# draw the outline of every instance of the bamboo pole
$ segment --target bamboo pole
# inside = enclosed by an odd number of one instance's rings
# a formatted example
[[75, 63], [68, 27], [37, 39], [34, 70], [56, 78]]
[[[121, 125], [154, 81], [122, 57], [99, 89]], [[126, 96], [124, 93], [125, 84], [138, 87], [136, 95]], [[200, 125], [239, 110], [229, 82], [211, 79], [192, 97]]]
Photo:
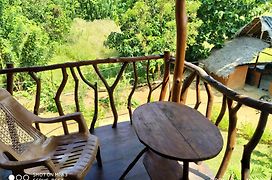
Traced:
[[184, 66], [185, 56], [186, 42], [186, 38], [187, 34], [186, 32], [187, 18], [185, 4], [185, 0], [176, 0], [176, 28], [177, 33], [176, 38], [177, 36], [176, 45], [176, 58], [174, 72], [173, 82], [172, 97], [172, 101], [175, 102], [180, 102], [180, 97], [182, 82], [182, 78]]

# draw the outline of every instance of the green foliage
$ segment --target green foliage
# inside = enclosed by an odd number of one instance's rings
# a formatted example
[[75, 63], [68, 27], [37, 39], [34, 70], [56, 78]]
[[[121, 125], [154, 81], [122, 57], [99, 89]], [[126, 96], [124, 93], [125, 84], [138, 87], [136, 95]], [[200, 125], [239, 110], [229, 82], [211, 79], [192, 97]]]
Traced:
[[[128, 4], [120, 3], [117, 9], [118, 15], [115, 20], [119, 23], [121, 32], [112, 32], [105, 43], [109, 47], [118, 51], [121, 56], [137, 56], [155, 54], [159, 54], [166, 50], [174, 51], [176, 44], [175, 12], [174, 1], [158, 0], [150, 0], [142, 1], [144, 0], [132, 1], [134, 0], [128, 2]], [[187, 4], [187, 8], [189, 16], [188, 44], [195, 43], [194, 39], [197, 34], [197, 28], [201, 25], [201, 21], [196, 16], [196, 12], [200, 5], [199, 1], [191, 1]], [[159, 61], [152, 61], [150, 64], [150, 72], [153, 77], [155, 72], [160, 72], [163, 62]], [[145, 70], [141, 71], [145, 64], [138, 64], [140, 70], [139, 74], [140, 80], [145, 74]]]
[[258, 4], [259, 5], [255, 7], [253, 11], [256, 14], [260, 14], [265, 15], [272, 16], [272, 1], [268, 0], [262, 0], [262, 1], [260, 0]]
[[23, 13], [28, 19], [32, 20], [40, 26], [49, 36], [51, 41], [58, 41], [63, 40], [69, 29], [72, 19], [76, 16], [75, 12], [78, 5], [77, 1], [70, 1], [64, 0], [66, 1], [56, 0], [46, 0], [48, 1], [40, 0], [24, 0], [21, 5]]
[[42, 65], [46, 64], [48, 59], [50, 55], [50, 48], [47, 46], [48, 42], [48, 38], [47, 34], [42, 31], [38, 26], [34, 26], [30, 27], [32, 28], [24, 43], [21, 51], [21, 55], [19, 61], [19, 65], [23, 67], [25, 66]]
[[16, 66], [29, 66], [46, 64], [54, 52], [53, 49], [64, 40], [70, 28], [70, 25], [73, 19], [77, 16], [76, 13], [79, 7], [78, 1], [58, 0], [28, 0], [20, 1], [22, 0], [12, 1], [4, 0], [0, 2], [0, 57], [2, 68], [5, 62], [14, 62]]
[[2, 24], [0, 28], [0, 59], [3, 68], [3, 64], [7, 62], [11, 62], [15, 63], [15, 66], [35, 65], [39, 65], [44, 64], [49, 59], [51, 52], [49, 39], [47, 34], [41, 26], [34, 21], [29, 19], [24, 15], [22, 7], [18, 5], [9, 5], [7, 3], [1, 6], [6, 6], [1, 11], [1, 22]]
[[[4, 63], [10, 61], [15, 62], [15, 65], [40, 65], [47, 61], [53, 53], [53, 49], [64, 48], [57, 43], [62, 43], [66, 36], [70, 28], [71, 23], [74, 18], [79, 17], [90, 20], [109, 18], [114, 19], [121, 27], [122, 33], [118, 32], [112, 33], [109, 37], [106, 43], [109, 47], [117, 49], [121, 56], [133, 56], [160, 53], [166, 49], [174, 52], [175, 48], [175, 32], [174, 1], [158, 0], [112, 0], [77, 0], [73, 1], [63, 0], [17, 0], [13, 1], [5, 0], [0, 1], [0, 57], [2, 68]], [[211, 0], [187, 0], [188, 28], [188, 39], [187, 60], [195, 60], [207, 56], [212, 46], [221, 47], [225, 39], [232, 36], [235, 31], [247, 22], [255, 15], [260, 14], [266, 11], [271, 13], [271, 1], [265, 0], [245, 0], [241, 1], [235, 0], [230, 1], [222, 0], [213, 1]], [[67, 48], [67, 54], [75, 48]], [[78, 58], [73, 54], [73, 58]], [[85, 48], [78, 48], [81, 50]]]
[[110, 102], [109, 97], [102, 97], [104, 98], [99, 98], [99, 103], [100, 107], [102, 107], [106, 109], [108, 109], [110, 106]]
[[137, 0], [117, 0], [116, 4], [115, 2], [116, 6], [116, 10], [115, 8], [116, 12], [113, 15], [114, 20], [117, 22], [119, 22], [120, 18], [121, 20], [124, 13], [125, 15], [125, 12], [129, 9], [133, 8], [134, 5]]
[[44, 83], [43, 86], [44, 84], [41, 94], [41, 99], [42, 109], [43, 107], [46, 111], [51, 112], [58, 112], [58, 110], [54, 100], [55, 92], [52, 88], [52, 84], [49, 85], [49, 84]]
[[137, 99], [132, 98], [131, 103], [132, 108], [136, 108], [141, 105], [139, 101], [137, 101]]
[[268, 6], [269, 0], [215, 0], [201, 0], [202, 3], [197, 13], [197, 17], [201, 19], [203, 22], [199, 29], [199, 33], [196, 37], [194, 44], [188, 44], [188, 48], [186, 54], [186, 60], [195, 61], [207, 57], [212, 47], [218, 48], [222, 47], [226, 39], [231, 38], [242, 26], [251, 21], [254, 16], [259, 15], [263, 13], [268, 9], [269, 5]]
[[[41, 65], [45, 65], [53, 55], [55, 47], [65, 40], [65, 37], [68, 32], [72, 20], [76, 15], [77, 1], [47, 0], [28, 0], [20, 1], [22, 0], [13, 1], [3, 0], [0, 4], [0, 55], [1, 67], [4, 68], [6, 62], [13, 62], [16, 68], [17, 67]], [[26, 82], [21, 86], [22, 82], [29, 81], [28, 77], [22, 75], [16, 76], [15, 81], [18, 86], [26, 88]]]
[[115, 12], [115, 9], [117, 1], [115, 0], [78, 0], [79, 6], [78, 10], [77, 8], [77, 13], [79, 16], [80, 17], [86, 20], [90, 20], [92, 21], [96, 19], [99, 19], [112, 18]]
[[[107, 40], [105, 44], [111, 48], [115, 48], [119, 52], [121, 56], [134, 56], [152, 54], [157, 53], [161, 53], [162, 51], [167, 49], [174, 52], [175, 46], [175, 14], [174, 1], [158, 0], [149, 0], [145, 1], [139, 0], [134, 3], [119, 19], [120, 28], [122, 32], [121, 33], [115, 32], [111, 33]], [[200, 26], [201, 22], [196, 16], [196, 12], [200, 4], [198, 1], [191, 1], [188, 4], [188, 11], [189, 17], [189, 34], [188, 43], [194, 43], [194, 38], [197, 34], [196, 28]]]
[[[141, 0], [131, 0], [126, 4], [121, 0], [117, 4], [115, 21], [119, 23], [122, 32], [112, 32], [105, 44], [111, 48], [115, 48], [119, 52], [121, 56], [134, 56], [159, 53], [166, 49], [175, 52], [175, 36], [175, 16], [174, 1], [156, 0], [149, 0], [145, 1]], [[271, 2], [267, 0], [244, 0], [240, 1], [236, 0], [229, 1], [225, 0], [205, 0], [195, 1], [191, 0], [187, 2], [188, 26], [188, 33], [186, 59], [189, 61], [194, 61], [208, 56], [212, 47], [218, 48], [222, 47], [226, 39], [232, 37], [240, 28], [251, 20], [255, 16], [271, 10]]]

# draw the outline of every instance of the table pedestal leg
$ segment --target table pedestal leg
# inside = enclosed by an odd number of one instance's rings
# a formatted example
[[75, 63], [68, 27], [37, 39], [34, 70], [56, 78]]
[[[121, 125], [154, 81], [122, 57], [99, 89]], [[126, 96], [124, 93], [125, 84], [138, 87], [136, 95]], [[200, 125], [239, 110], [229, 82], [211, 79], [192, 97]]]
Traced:
[[125, 178], [125, 177], [128, 173], [134, 166], [140, 158], [148, 149], [146, 146], [136, 157], [127, 168], [124, 172], [119, 179], [121, 180]]
[[182, 180], [189, 180], [189, 162], [187, 161], [183, 161], [183, 175]]

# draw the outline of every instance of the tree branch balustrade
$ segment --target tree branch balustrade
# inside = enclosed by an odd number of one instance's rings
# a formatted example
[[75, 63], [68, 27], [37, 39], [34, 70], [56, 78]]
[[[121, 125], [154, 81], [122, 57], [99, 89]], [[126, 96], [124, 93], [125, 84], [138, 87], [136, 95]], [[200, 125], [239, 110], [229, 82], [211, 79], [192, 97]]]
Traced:
[[[131, 118], [132, 110], [131, 102], [134, 94], [139, 84], [138, 63], [146, 64], [145, 70], [146, 76], [146, 83], [149, 89], [147, 98], [147, 102], [151, 101], [151, 97], [154, 90], [161, 87], [161, 91], [159, 100], [171, 99], [171, 90], [170, 75], [173, 70], [170, 65], [176, 60], [170, 56], [170, 52], [165, 52], [164, 55], [158, 55], [137, 57], [125, 58], [111, 58], [86, 61], [74, 62], [44, 66], [15, 68], [9, 65], [9, 68], [0, 70], [0, 74], [6, 75], [7, 79], [7, 89], [11, 94], [13, 90], [13, 76], [17, 73], [27, 72], [33, 80], [36, 85], [36, 89], [34, 109], [34, 114], [39, 114], [39, 110], [42, 87], [42, 82], [37, 74], [41, 72], [45, 72], [53, 70], [61, 70], [62, 76], [62, 80], [58, 88], [54, 98], [59, 114], [63, 115], [64, 113], [60, 99], [69, 78], [67, 69], [71, 71], [72, 79], [75, 83], [74, 90], [75, 111], [81, 111], [78, 94], [80, 93], [79, 84], [83, 81], [85, 85], [93, 90], [94, 94], [94, 105], [93, 116], [89, 130], [93, 133], [96, 122], [99, 116], [99, 109], [98, 100], [99, 90], [98, 82], [91, 82], [82, 72], [81, 67], [87, 67], [89, 71], [94, 70], [95, 74], [105, 87], [107, 91], [110, 103], [110, 107], [113, 114], [114, 120], [112, 126], [115, 129], [118, 125], [118, 113], [116, 107], [114, 96], [114, 91], [122, 79], [122, 77], [130, 65], [132, 69], [131, 75], [133, 72], [131, 89], [128, 93], [127, 104], [128, 113], [130, 117], [131, 123], [133, 123]], [[227, 169], [229, 160], [235, 147], [236, 135], [237, 113], [242, 105], [261, 111], [258, 125], [253, 136], [245, 146], [243, 156], [241, 168], [241, 176], [244, 180], [249, 177], [250, 157], [251, 153], [260, 141], [261, 136], [266, 126], [268, 114], [272, 114], [272, 104], [270, 103], [254, 99], [240, 94], [228, 88], [208, 75], [203, 69], [189, 62], [185, 62], [185, 68], [191, 72], [187, 77], [183, 74], [183, 81], [179, 99], [182, 103], [186, 103], [186, 95], [190, 87], [195, 83], [195, 87], [196, 101], [193, 108], [198, 109], [200, 105], [204, 103], [201, 99], [200, 89], [203, 85], [207, 95], [206, 115], [210, 120], [213, 108], [213, 89], [222, 94], [222, 103], [220, 112], [215, 123], [218, 127], [227, 109], [229, 112], [229, 118], [228, 137], [227, 148], [216, 176], [218, 178], [222, 177]], [[150, 80], [150, 61], [156, 61], [163, 58], [164, 62], [164, 74], [162, 82], [152, 87]], [[110, 85], [101, 72], [98, 65], [108, 63], [120, 63], [121, 67], [112, 85]], [[69, 134], [67, 124], [63, 124], [65, 130], [65, 134]], [[35, 128], [39, 129], [38, 123]], [[165, 94], [169, 94], [168, 98]]]

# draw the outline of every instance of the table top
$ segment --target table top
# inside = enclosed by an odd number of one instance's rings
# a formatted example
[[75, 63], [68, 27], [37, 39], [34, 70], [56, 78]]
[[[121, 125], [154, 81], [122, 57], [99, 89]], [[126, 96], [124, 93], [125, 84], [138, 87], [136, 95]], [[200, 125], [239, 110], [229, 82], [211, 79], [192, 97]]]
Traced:
[[162, 102], [147, 103], [137, 108], [133, 113], [132, 120], [133, 118], [133, 126], [140, 141], [150, 149], [156, 153], [164, 157], [175, 160], [186, 161], [199, 161], [209, 159], [216, 156], [221, 150], [223, 146], [223, 140], [218, 128], [199, 112], [185, 105], [172, 102], [161, 101]]

